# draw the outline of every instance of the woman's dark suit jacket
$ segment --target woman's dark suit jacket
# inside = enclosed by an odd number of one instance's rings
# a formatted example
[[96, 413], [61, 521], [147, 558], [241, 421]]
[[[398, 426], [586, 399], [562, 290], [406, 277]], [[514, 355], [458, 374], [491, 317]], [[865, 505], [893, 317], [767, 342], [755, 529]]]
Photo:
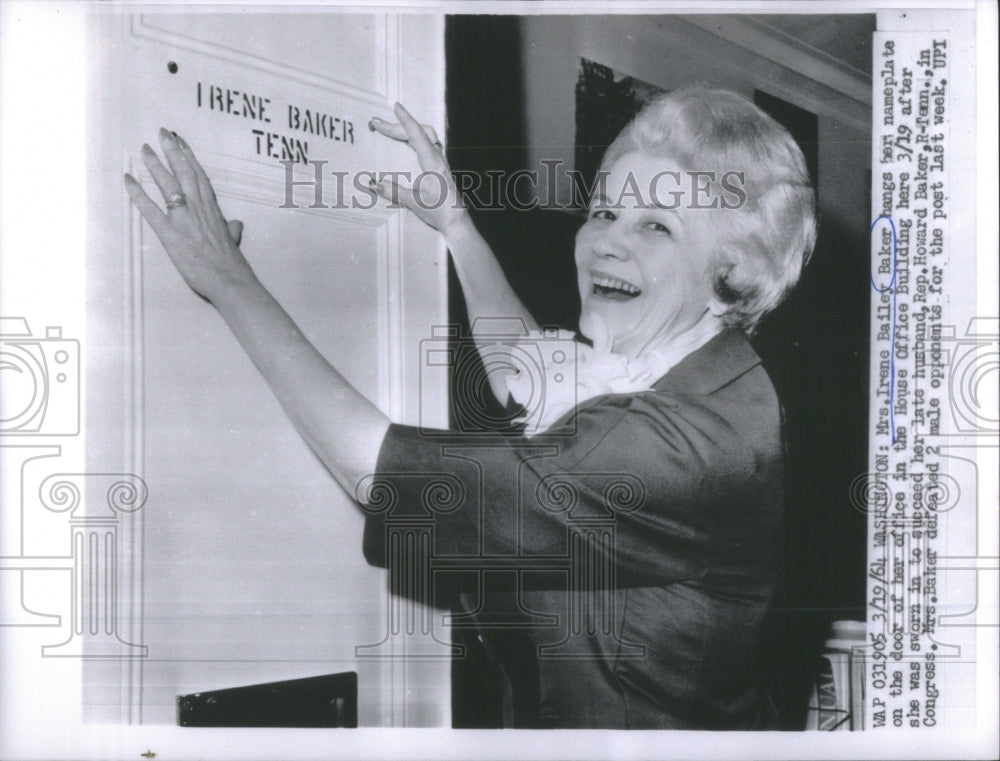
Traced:
[[[392, 525], [432, 527], [432, 550], [424, 562], [440, 579], [452, 572], [474, 581], [462, 598], [470, 613], [451, 620], [454, 625], [476, 626], [480, 642], [495, 658], [507, 725], [523, 727], [636, 728], [748, 728], [760, 725], [762, 704], [755, 673], [758, 634], [773, 590], [782, 506], [783, 452], [780, 407], [771, 382], [743, 333], [727, 329], [672, 368], [650, 391], [597, 397], [583, 403], [545, 435], [446, 434], [393, 424], [381, 448], [376, 482], [382, 490], [379, 502], [369, 500], [364, 549], [369, 562], [386, 566], [387, 532]], [[495, 592], [490, 577], [513, 579], [506, 592]], [[392, 586], [401, 590], [410, 582], [398, 578]]]

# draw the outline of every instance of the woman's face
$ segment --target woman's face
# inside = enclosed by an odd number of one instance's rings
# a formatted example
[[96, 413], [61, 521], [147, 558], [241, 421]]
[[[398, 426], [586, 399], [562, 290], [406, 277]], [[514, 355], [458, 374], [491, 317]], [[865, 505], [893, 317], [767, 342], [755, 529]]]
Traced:
[[691, 185], [688, 174], [669, 158], [634, 151], [622, 157], [611, 166], [603, 189], [598, 185], [586, 222], [577, 234], [575, 253], [582, 307], [580, 329], [587, 336], [592, 316], [599, 315], [609, 331], [613, 350], [633, 358], [649, 346], [665, 347], [701, 320], [714, 296], [707, 268], [715, 243], [705, 210], [691, 210]]

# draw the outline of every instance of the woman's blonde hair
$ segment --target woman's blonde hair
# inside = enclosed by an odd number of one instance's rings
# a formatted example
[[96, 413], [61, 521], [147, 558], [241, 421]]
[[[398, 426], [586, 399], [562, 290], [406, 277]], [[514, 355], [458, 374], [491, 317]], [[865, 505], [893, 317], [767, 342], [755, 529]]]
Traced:
[[[796, 284], [812, 252], [816, 237], [815, 196], [802, 152], [786, 129], [744, 97], [727, 90], [690, 86], [653, 98], [618, 136], [602, 158], [602, 172], [625, 154], [638, 151], [671, 157], [686, 171], [707, 172], [711, 197], [729, 200], [711, 211], [718, 247], [714, 261], [708, 263], [716, 296], [727, 308], [723, 318], [727, 325], [752, 333], [763, 316], [777, 307]], [[731, 191], [736, 187], [742, 187], [742, 199]]]

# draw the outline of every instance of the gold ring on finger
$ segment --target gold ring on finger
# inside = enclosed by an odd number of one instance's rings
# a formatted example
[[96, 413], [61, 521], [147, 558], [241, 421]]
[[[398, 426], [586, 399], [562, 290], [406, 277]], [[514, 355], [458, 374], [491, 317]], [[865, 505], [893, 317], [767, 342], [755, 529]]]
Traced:
[[166, 206], [168, 210], [175, 209], [181, 207], [186, 206], [187, 202], [186, 195], [182, 192], [178, 191], [170, 194], [166, 199]]

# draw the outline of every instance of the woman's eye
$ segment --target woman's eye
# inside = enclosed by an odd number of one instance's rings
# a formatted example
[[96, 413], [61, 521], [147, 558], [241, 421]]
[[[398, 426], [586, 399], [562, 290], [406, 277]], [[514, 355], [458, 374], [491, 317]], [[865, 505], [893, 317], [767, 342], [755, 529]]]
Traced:
[[597, 219], [601, 220], [612, 221], [615, 219], [615, 215], [609, 209], [596, 209], [591, 212], [590, 219]]
[[664, 225], [658, 222], [648, 222], [646, 228], [658, 233], [671, 234], [671, 230]]

